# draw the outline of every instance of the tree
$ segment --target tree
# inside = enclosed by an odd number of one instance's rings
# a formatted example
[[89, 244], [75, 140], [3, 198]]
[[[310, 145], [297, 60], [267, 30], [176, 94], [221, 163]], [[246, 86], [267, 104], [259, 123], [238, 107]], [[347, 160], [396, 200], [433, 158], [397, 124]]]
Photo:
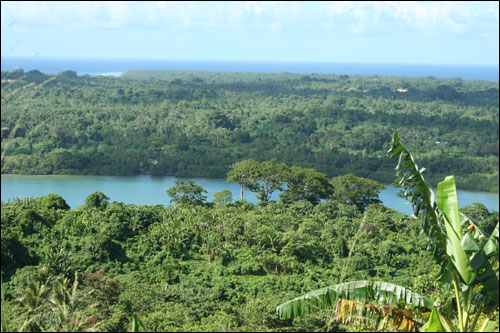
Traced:
[[50, 194], [46, 196], [41, 198], [41, 203], [49, 209], [57, 209], [68, 210], [71, 208], [70, 207], [62, 197], [58, 195], [54, 194]]
[[72, 287], [69, 278], [61, 275], [55, 277], [49, 275], [49, 271], [46, 267], [42, 267], [37, 273], [17, 301], [21, 306], [27, 310], [25, 319], [20, 331], [55, 331], [78, 332], [90, 328], [96, 329], [96, 324], [95, 317], [86, 317], [81, 310], [81, 301], [82, 297], [78, 293], [78, 273], [75, 273]]
[[252, 159], [247, 159], [249, 160], [244, 160], [236, 163], [231, 166], [231, 170], [227, 174], [226, 178], [227, 182], [237, 182], [240, 186], [240, 200], [243, 200], [243, 187], [252, 184], [257, 177], [257, 171], [259, 163]]
[[337, 200], [350, 205], [356, 205], [356, 206], [360, 212], [364, 212], [368, 205], [381, 202], [378, 197], [379, 191], [385, 189], [384, 186], [375, 181], [360, 177], [355, 176], [351, 174], [348, 174], [332, 178], [333, 194], [329, 197], [332, 199]]
[[269, 202], [273, 192], [277, 190], [283, 191], [283, 187], [288, 177], [290, 168], [284, 163], [280, 162], [276, 159], [273, 159], [269, 161], [262, 162], [257, 170], [257, 181], [256, 181], [248, 187], [252, 191], [257, 192], [260, 202]]
[[213, 202], [217, 204], [231, 203], [232, 201], [232, 193], [231, 191], [226, 189], [218, 192], [216, 192], [212, 195], [214, 196]]
[[[486, 234], [477, 225], [458, 210], [458, 205], [454, 177], [450, 175], [438, 184], [436, 205], [432, 188], [424, 179], [422, 175], [423, 169], [419, 169], [410, 153], [401, 141], [396, 130], [389, 152], [392, 158], [399, 157], [397, 169], [400, 184], [405, 190], [404, 195], [412, 201], [415, 217], [423, 211], [421, 229], [428, 237], [428, 247], [432, 252], [435, 262], [440, 268], [437, 279], [452, 286], [455, 293], [456, 318], [445, 318], [433, 301], [402, 287], [385, 282], [358, 281], [335, 285], [317, 290], [279, 305], [276, 310], [281, 318], [291, 318], [318, 309], [336, 305], [337, 319], [345, 323], [356, 321], [375, 330], [393, 329], [431, 331], [452, 331], [452, 327], [457, 327], [459, 331], [477, 331], [480, 316], [486, 314], [479, 331], [489, 330], [489, 315], [494, 309], [498, 309], [499, 299], [498, 260], [498, 221], [491, 235]], [[410, 310], [387, 311], [391, 306], [406, 306], [411, 305], [432, 310], [426, 323], [422, 325]], [[368, 302], [378, 302], [384, 306], [373, 305]]]
[[96, 208], [100, 210], [103, 210], [107, 208], [109, 204], [109, 199], [111, 199], [101, 192], [97, 191], [97, 192], [91, 194], [85, 199], [85, 203], [87, 207], [92, 208]]
[[284, 163], [280, 162], [276, 159], [259, 163], [252, 159], [249, 159], [233, 164], [232, 169], [227, 173], [227, 182], [236, 182], [240, 184], [241, 188], [241, 199], [243, 199], [243, 185], [249, 190], [257, 193], [258, 199], [262, 202], [268, 202], [270, 199], [273, 192], [277, 190], [282, 191], [289, 172], [289, 167]]
[[194, 180], [186, 180], [188, 181], [179, 180], [175, 181], [175, 186], [167, 190], [167, 194], [173, 199], [169, 200], [175, 204], [202, 205], [208, 197], [202, 194], [208, 192], [200, 186], [195, 184]]
[[292, 166], [286, 180], [287, 186], [286, 190], [280, 194], [280, 198], [288, 202], [303, 200], [307, 200], [313, 204], [318, 204], [321, 199], [325, 199], [333, 193], [333, 188], [326, 175], [310, 168], [303, 168], [295, 166]]

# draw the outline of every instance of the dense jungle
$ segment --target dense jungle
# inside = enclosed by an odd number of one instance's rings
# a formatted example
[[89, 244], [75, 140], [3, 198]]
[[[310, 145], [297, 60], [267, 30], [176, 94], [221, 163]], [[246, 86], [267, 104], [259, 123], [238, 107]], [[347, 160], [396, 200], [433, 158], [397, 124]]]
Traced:
[[[59, 194], [1, 202], [2, 331], [421, 331], [498, 331], [498, 213], [478, 203], [458, 209], [456, 187], [498, 192], [498, 83], [476, 80], [364, 76], [239, 73], [176, 71], [128, 72], [119, 77], [79, 76], [71, 70], [54, 75], [19, 70], [2, 73], [2, 173], [22, 174], [171, 175], [187, 178], [164, 192], [172, 198], [171, 205], [142, 206], [110, 201], [105, 193], [96, 192], [86, 197], [85, 204], [72, 210]], [[257, 194], [260, 202], [253, 205], [224, 191], [215, 193], [213, 202], [207, 202], [204, 190], [189, 177], [221, 177]], [[381, 205], [377, 194], [384, 187], [377, 181], [398, 183], [414, 212], [410, 217]], [[281, 191], [280, 200], [270, 201], [272, 191]]]
[[498, 82], [455, 79], [391, 77], [348, 75], [234, 73], [198, 71], [130, 71], [119, 77], [78, 76], [72, 70], [48, 76], [35, 70], [26, 73], [22, 70], [2, 71], [1, 123], [2, 135], [2, 173], [17, 174], [153, 175], [163, 176], [224, 178], [233, 163], [250, 158], [261, 162], [275, 158], [289, 165], [315, 169], [331, 177], [350, 173], [389, 184], [394, 180], [393, 165], [386, 155], [391, 133], [397, 128], [415, 155], [429, 171], [428, 177], [435, 184], [446, 175], [455, 174], [458, 188], [498, 192], [499, 115]]
[[[45, 197], [18, 199], [1, 204], [2, 249], [2, 331], [313, 331], [354, 331], [379, 329], [401, 331], [436, 330], [436, 326], [423, 325], [424, 321], [439, 322], [433, 314], [455, 316], [456, 292], [442, 272], [453, 274], [455, 265], [460, 268], [455, 259], [442, 260], [443, 253], [435, 243], [442, 229], [428, 226], [448, 225], [450, 211], [467, 217], [461, 224], [466, 251], [465, 267], [471, 266], [476, 277], [468, 281], [457, 280], [477, 295], [469, 300], [474, 317], [473, 328], [479, 322], [483, 330], [498, 330], [498, 211], [491, 212], [480, 204], [464, 207], [458, 213], [454, 179], [451, 192], [438, 188], [438, 209], [419, 170], [409, 153], [400, 159], [401, 183], [412, 202], [425, 213], [410, 217], [379, 204], [378, 193], [382, 186], [374, 181], [350, 175], [338, 176], [329, 181], [326, 176], [312, 169], [286, 165], [275, 160], [259, 163], [251, 159], [235, 164], [227, 176], [228, 181], [238, 181], [259, 194], [261, 202], [255, 205], [239, 200], [233, 203], [230, 191], [214, 194], [214, 202], [206, 202], [205, 190], [192, 181], [179, 181], [166, 192], [172, 197], [172, 205], [141, 206], [112, 202], [101, 191], [89, 195], [82, 206], [72, 211], [61, 196], [51, 194]], [[287, 308], [285, 301], [303, 302], [295, 296], [318, 288], [347, 282], [348, 292], [335, 289], [335, 297], [309, 308], [302, 303]], [[269, 201], [268, 191], [286, 182], [288, 186], [277, 201]], [[368, 299], [384, 306], [382, 311], [364, 305]], [[393, 157], [406, 151], [393, 143]], [[420, 304], [421, 294], [427, 295], [430, 303]], [[453, 329], [464, 331], [461, 318]], [[376, 317], [363, 316], [368, 308]], [[338, 298], [337, 311], [331, 309]], [[394, 303], [388, 312], [386, 302]], [[369, 320], [355, 320], [358, 315]]]

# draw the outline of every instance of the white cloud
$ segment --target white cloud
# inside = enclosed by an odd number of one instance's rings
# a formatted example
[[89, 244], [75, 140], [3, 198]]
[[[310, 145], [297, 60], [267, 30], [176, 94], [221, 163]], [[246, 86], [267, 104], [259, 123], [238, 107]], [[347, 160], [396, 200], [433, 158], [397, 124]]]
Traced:
[[[393, 24], [398, 24], [406, 28], [424, 32], [435, 31], [441, 33], [462, 33], [482, 25], [488, 20], [495, 19], [498, 31], [498, 3], [494, 4], [490, 2], [485, 3], [477, 2], [453, 2], [449, 1], [437, 2], [422, 2], [412, 1], [362, 2], [341, 1], [325, 4], [323, 12], [326, 16], [343, 19], [343, 23], [350, 25], [353, 30], [360, 32], [369, 32], [373, 27]], [[387, 21], [388, 17], [392, 21]]]
[[352, 11], [355, 5], [352, 1], [335, 1], [335, 2], [325, 5], [325, 10], [324, 10], [328, 15], [335, 16], [341, 15], [348, 14]]
[[305, 25], [326, 26], [349, 29], [358, 33], [369, 33], [384, 26], [398, 25], [402, 28], [425, 32], [434, 31], [452, 33], [463, 33], [477, 26], [484, 26], [488, 24], [488, 28], [498, 28], [498, 2], [421, 2], [411, 1], [405, 2], [395, 1], [355, 2], [351, 1], [317, 2], [246, 1], [242, 2], [190, 2], [168, 1], [142, 2], [98, 1], [78, 2], [21, 2], [9, 1], [2, 3], [2, 29], [15, 20], [17, 26], [47, 26], [60, 27], [126, 28], [143, 27], [180, 29], [185, 28], [214, 28], [243, 27], [248, 29], [267, 26], [270, 30], [278, 27], [282, 29], [299, 24]]
[[259, 14], [263, 11], [262, 7], [259, 6], [257, 1], [246, 1], [244, 4], [244, 8], [247, 13]]

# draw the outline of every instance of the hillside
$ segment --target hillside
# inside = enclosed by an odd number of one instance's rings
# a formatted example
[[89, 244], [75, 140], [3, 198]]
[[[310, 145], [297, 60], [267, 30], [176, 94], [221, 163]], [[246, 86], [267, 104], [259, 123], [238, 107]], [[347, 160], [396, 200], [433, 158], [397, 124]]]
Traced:
[[224, 177], [232, 164], [247, 158], [263, 161], [275, 158], [290, 165], [313, 168], [332, 176], [349, 173], [389, 183], [394, 179], [392, 162], [385, 156], [393, 130], [398, 129], [422, 164], [426, 166], [434, 184], [448, 174], [455, 174], [459, 188], [498, 192], [498, 125], [499, 115], [498, 82], [476, 80], [366, 76], [240, 73], [189, 71], [141, 71], [125, 73], [122, 77], [104, 77], [78, 76], [70, 70], [51, 77], [36, 71], [26, 72], [2, 72], [2, 173], [39, 174], [136, 175], [140, 174], [211, 177]]

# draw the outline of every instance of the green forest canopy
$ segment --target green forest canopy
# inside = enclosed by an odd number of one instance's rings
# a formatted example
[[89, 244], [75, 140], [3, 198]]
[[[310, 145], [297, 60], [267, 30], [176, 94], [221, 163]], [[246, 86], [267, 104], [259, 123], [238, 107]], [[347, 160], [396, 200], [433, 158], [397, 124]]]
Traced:
[[[387, 208], [380, 204], [370, 204], [363, 213], [355, 204], [346, 204], [353, 196], [352, 192], [315, 204], [305, 200], [281, 200], [262, 205], [253, 205], [245, 202], [208, 204], [195, 199], [166, 207], [162, 205], [142, 206], [109, 201], [105, 194], [97, 192], [90, 195], [81, 207], [71, 211], [62, 197], [53, 194], [36, 199], [26, 198], [3, 203], [1, 208], [2, 246], [2, 331], [60, 331], [128, 331], [132, 322], [142, 322], [150, 331], [345, 331], [356, 327], [336, 324], [331, 309], [292, 320], [279, 320], [275, 312], [276, 306], [295, 296], [326, 285], [355, 280], [382, 280], [401, 285], [443, 304], [442, 311], [450, 311], [454, 294], [435, 281], [436, 271], [424, 235], [419, 233], [419, 221], [412, 221], [406, 215]], [[498, 212], [489, 212], [483, 205], [477, 204], [463, 209], [486, 231], [498, 223]]]
[[394, 180], [393, 165], [385, 154], [391, 133], [397, 128], [415, 155], [428, 169], [430, 180], [435, 184], [446, 175], [454, 173], [459, 188], [493, 191], [498, 192], [499, 117], [498, 82], [427, 77], [418, 78], [347, 75], [235, 73], [198, 71], [134, 71], [125, 73], [120, 77], [78, 76], [72, 70], [49, 76], [36, 71], [15, 70], [1, 73], [2, 173], [23, 174], [154, 175], [174, 175], [180, 177], [224, 177], [234, 163], [248, 159], [264, 162], [275, 158], [284, 163], [317, 170], [331, 177], [349, 173], [387, 183]]
[[[434, 299], [443, 314], [453, 314], [454, 291], [434, 278], [440, 267], [434, 263], [424, 234], [419, 231], [421, 222], [378, 204], [379, 183], [349, 175], [334, 177], [331, 182], [323, 182], [326, 176], [313, 169], [285, 165], [275, 159], [268, 162], [235, 164], [228, 176], [246, 182], [260, 176], [263, 182], [249, 190], [262, 192], [267, 183], [291, 182], [280, 201], [266, 202], [265, 190], [258, 206], [241, 200], [230, 204], [224, 194], [216, 204], [205, 203], [204, 190], [193, 182], [179, 182], [167, 192], [173, 192], [176, 205], [139, 206], [110, 201], [105, 194], [98, 192], [89, 195], [82, 206], [72, 211], [61, 196], [52, 194], [44, 197], [19, 199], [1, 204], [2, 326], [2, 331], [87, 331], [125, 331], [139, 328], [157, 331], [339, 331], [358, 329], [354, 324], [338, 325], [333, 312], [326, 310], [291, 320], [280, 320], [275, 313], [275, 307], [286, 300], [326, 285], [338, 284], [347, 280], [388, 281]], [[498, 212], [489, 212], [481, 203], [462, 209], [482, 229], [488, 232], [498, 227]], [[498, 330], [498, 307], [492, 313], [492, 329]], [[273, 180], [269, 178], [268, 170], [278, 170]]]

